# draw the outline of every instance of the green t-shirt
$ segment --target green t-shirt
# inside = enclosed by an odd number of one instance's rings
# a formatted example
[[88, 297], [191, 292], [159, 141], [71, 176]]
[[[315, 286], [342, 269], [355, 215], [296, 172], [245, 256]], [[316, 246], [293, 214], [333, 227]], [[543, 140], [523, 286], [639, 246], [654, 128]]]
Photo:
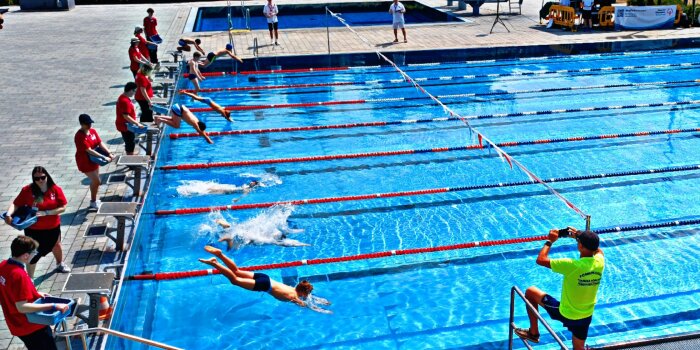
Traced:
[[581, 258], [577, 260], [567, 258], [550, 260], [552, 271], [564, 275], [559, 311], [564, 317], [574, 320], [582, 319], [592, 315], [597, 298], [597, 293], [605, 262], [602, 254], [596, 254], [595, 256]]

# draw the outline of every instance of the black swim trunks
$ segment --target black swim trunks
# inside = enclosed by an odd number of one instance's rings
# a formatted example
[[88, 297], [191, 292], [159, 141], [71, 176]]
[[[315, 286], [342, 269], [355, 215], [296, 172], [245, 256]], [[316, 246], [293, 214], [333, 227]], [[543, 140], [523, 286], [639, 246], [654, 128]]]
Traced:
[[265, 274], [261, 273], [254, 273], [253, 278], [255, 280], [255, 284], [252, 291], [270, 292], [272, 289], [271, 281], [269, 276]]
[[555, 298], [548, 294], [546, 294], [542, 300], [543, 306], [552, 319], [562, 322], [564, 326], [568, 328], [577, 339], [586, 340], [588, 334], [588, 330], [592, 319], [592, 316], [577, 320], [572, 320], [565, 317], [560, 313], [559, 308], [560, 302]]

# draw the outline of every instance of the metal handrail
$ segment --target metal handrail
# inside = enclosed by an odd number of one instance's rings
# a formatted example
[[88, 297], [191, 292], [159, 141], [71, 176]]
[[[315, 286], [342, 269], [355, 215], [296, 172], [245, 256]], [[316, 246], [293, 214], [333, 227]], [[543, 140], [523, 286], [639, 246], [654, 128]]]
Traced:
[[78, 330], [56, 333], [56, 336], [67, 337], [74, 335], [79, 335], [83, 336], [87, 334], [102, 332], [121, 338], [152, 346], [159, 348], [170, 350], [182, 350], [182, 349], [158, 342], [125, 333], [124, 333], [107, 328], [99, 327], [94, 328], [90, 328]]
[[[508, 349], [511, 350], [513, 349], [513, 334], [516, 327], [514, 321], [514, 311], [515, 293], [525, 302], [527, 308], [535, 314], [538, 319], [544, 326], [547, 330], [553, 337], [560, 346], [562, 350], [568, 350], [568, 348], [556, 334], [546, 321], [540, 314], [525, 297], [525, 296], [522, 292], [516, 285], [511, 288], [510, 305], [509, 332], [509, 342]], [[533, 349], [525, 339], [521, 339], [526, 347], [531, 350]]]
[[251, 29], [250, 24], [250, 11], [247, 7], [245, 10], [245, 21], [246, 29], [249, 30]]
[[255, 37], [253, 43], [253, 54], [257, 59], [258, 55], [258, 42], [257, 37]]

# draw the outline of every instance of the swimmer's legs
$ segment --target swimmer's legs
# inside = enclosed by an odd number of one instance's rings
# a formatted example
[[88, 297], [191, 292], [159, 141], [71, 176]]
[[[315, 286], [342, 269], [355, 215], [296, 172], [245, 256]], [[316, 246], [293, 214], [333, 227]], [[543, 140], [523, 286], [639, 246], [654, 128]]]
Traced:
[[227, 250], [229, 250], [230, 251], [233, 247], [233, 238], [229, 237], [223, 237], [219, 239], [219, 242], [226, 242], [227, 246]]
[[234, 273], [237, 277], [241, 278], [245, 278], [252, 279], [254, 273], [249, 271], [240, 270], [237, 266], [233, 260], [223, 254], [220, 249], [210, 246], [205, 246], [205, 250], [223, 261], [227, 268]]
[[255, 281], [251, 278], [243, 278], [238, 276], [233, 272], [229, 269], [222, 265], [214, 257], [209, 259], [199, 259], [199, 261], [215, 268], [223, 275], [228, 278], [231, 283], [238, 286], [249, 290], [253, 290], [255, 285]]
[[157, 116], [154, 118], [156, 122], [157, 123], [161, 122], [166, 124], [175, 128], [180, 128], [181, 124], [181, 118], [177, 116], [170, 117], [164, 116]]
[[197, 78], [191, 80], [195, 88], [195, 90], [194, 94], [198, 94], [200, 90], [200, 88], [199, 79]]

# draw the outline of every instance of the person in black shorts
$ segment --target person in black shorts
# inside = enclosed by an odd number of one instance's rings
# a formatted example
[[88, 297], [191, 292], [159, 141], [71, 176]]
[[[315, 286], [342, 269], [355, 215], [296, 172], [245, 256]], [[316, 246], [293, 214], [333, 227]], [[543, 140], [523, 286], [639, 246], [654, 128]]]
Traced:
[[267, 4], [263, 7], [263, 13], [267, 19], [268, 27], [270, 34], [271, 40], [274, 40], [274, 45], [278, 45], [278, 19], [277, 15], [279, 11], [277, 5], [273, 4], [272, 0], [267, 0]]

